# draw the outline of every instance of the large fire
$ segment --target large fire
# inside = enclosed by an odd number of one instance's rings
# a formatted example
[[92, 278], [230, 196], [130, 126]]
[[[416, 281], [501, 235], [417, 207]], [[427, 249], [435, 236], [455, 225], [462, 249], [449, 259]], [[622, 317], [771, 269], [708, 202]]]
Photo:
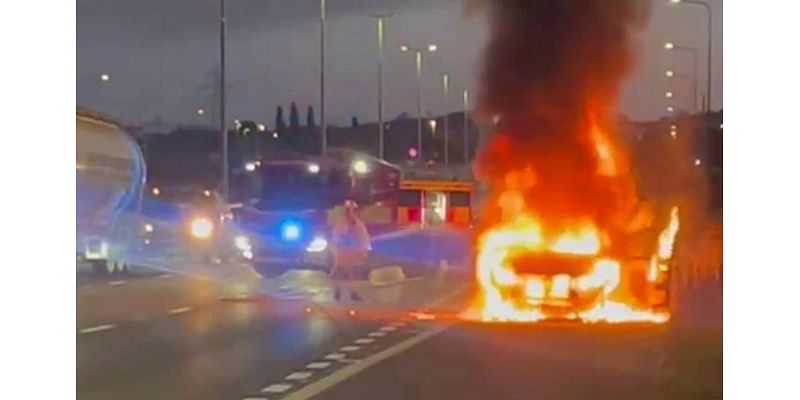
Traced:
[[514, 0], [472, 2], [487, 9], [491, 33], [484, 55], [477, 113], [490, 123], [475, 164], [476, 176], [492, 188], [483, 206], [475, 248], [475, 273], [480, 292], [473, 308], [465, 316], [486, 321], [536, 321], [558, 317], [589, 322], [668, 321], [666, 286], [678, 224], [678, 208], [672, 208], [666, 228], [656, 227], [668, 211], [641, 200], [624, 149], [615, 136], [616, 104], [622, 82], [633, 69], [637, 36], [647, 24], [650, 3], [639, 0], [599, 1], [573, 0], [546, 1]]
[[[500, 192], [494, 199], [500, 212], [479, 237], [476, 246], [476, 276], [480, 291], [474, 307], [465, 314], [466, 318], [495, 321], [533, 322], [548, 319], [567, 319], [588, 322], [666, 322], [670, 316], [663, 306], [666, 294], [664, 287], [667, 279], [679, 223], [678, 207], [671, 208], [667, 225], [660, 233], [646, 262], [632, 255], [623, 253], [630, 248], [617, 245], [614, 241], [631, 242], [629, 237], [648, 237], [639, 233], [650, 228], [652, 217], [639, 212], [627, 221], [624, 229], [609, 229], [605, 231], [585, 215], [566, 215], [571, 224], [560, 223], [557, 231], [543, 229], [548, 217], [538, 213], [534, 206], [527, 203], [525, 194], [539, 184], [535, 168], [530, 166], [507, 172]], [[600, 128], [593, 125], [589, 134], [596, 157], [597, 166], [592, 177], [580, 177], [584, 179], [601, 179], [615, 190], [624, 191], [624, 185], [616, 186], [628, 180], [625, 160]]]

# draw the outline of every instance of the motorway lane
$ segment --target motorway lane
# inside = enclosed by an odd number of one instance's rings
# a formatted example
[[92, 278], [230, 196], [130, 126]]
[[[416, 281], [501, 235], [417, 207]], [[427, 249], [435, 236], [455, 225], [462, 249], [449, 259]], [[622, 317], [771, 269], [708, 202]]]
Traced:
[[[288, 398], [292, 400], [306, 399], [339, 400], [380, 398], [385, 399], [440, 399], [447, 398], [470, 399], [584, 399], [589, 398], [632, 399], [722, 399], [722, 290], [721, 281], [683, 290], [681, 305], [671, 323], [662, 325], [640, 324], [585, 324], [553, 321], [533, 324], [487, 324], [463, 321], [453, 317], [464, 305], [451, 304], [435, 313], [438, 317], [416, 335], [384, 355], [363, 360], [364, 368], [353, 368]], [[460, 300], [471, 298], [468, 294]]]
[[509, 324], [486, 324], [461, 322], [413, 348], [385, 361], [318, 395], [313, 399], [441, 399], [446, 398], [469, 399], [585, 399], [589, 398], [630, 399], [664, 399], [666, 370], [663, 365], [666, 338], [664, 326], [644, 325], [586, 325], [571, 323]]
[[[364, 302], [351, 304], [280, 299], [257, 293], [238, 301], [222, 301], [212, 296], [177, 313], [168, 313], [172, 304], [162, 298], [180, 290], [181, 285], [198, 285], [178, 282], [186, 278], [175, 277], [171, 279], [152, 279], [115, 287], [104, 287], [105, 292], [78, 304], [78, 321], [89, 319], [83, 314], [107, 300], [119, 302], [112, 311], [96, 312], [92, 315], [96, 327], [113, 326], [109, 329], [77, 333], [78, 399], [138, 399], [142, 398], [191, 399], [241, 398], [250, 394], [258, 394], [273, 382], [279, 382], [294, 371], [356, 341], [366, 339], [367, 335], [437, 297], [439, 293], [454, 289], [454, 285], [432, 280], [413, 280], [401, 285], [361, 289]], [[101, 322], [102, 315], [121, 318]], [[207, 289], [213, 291], [214, 281], [209, 281]], [[134, 319], [130, 315], [145, 316]]]

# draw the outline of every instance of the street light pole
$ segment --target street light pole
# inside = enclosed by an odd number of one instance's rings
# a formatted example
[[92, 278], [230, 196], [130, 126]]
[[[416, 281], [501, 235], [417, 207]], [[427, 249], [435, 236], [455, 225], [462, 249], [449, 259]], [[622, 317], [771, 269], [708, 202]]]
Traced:
[[321, 141], [321, 152], [323, 156], [327, 154], [327, 124], [325, 106], [325, 58], [326, 36], [326, 0], [320, 0], [320, 119]]
[[422, 55], [422, 51], [416, 51], [416, 103], [417, 125], [417, 146], [420, 157], [424, 161], [423, 155], [422, 129], [421, 84]]
[[463, 90], [463, 104], [464, 126], [463, 130], [464, 140], [464, 165], [468, 164], [469, 160], [469, 128], [468, 124], [469, 120], [468, 118], [469, 102], [469, 94], [468, 90]]
[[445, 72], [442, 79], [443, 91], [445, 103], [444, 128], [444, 162], [445, 166], [449, 165], [449, 109], [448, 105], [449, 101], [449, 75]]
[[376, 14], [371, 16], [376, 19], [377, 40], [378, 54], [378, 129], [379, 139], [379, 159], [385, 159], [385, 137], [383, 115], [383, 70], [384, 48], [384, 26], [386, 18], [391, 17], [391, 13], [386, 14]]
[[666, 70], [666, 77], [669, 78], [681, 77], [690, 79], [692, 87], [692, 100], [691, 105], [694, 112], [697, 113], [699, 110], [698, 103], [698, 99], [697, 78], [696, 74], [690, 76], [671, 70]]
[[[692, 81], [696, 93], [697, 79], [699, 74], [698, 67], [698, 57], [696, 49], [690, 47], [677, 45], [672, 42], [666, 42], [664, 46], [665, 50], [670, 50], [683, 51], [687, 53], [691, 56], [693, 65], [693, 76]], [[695, 97], [695, 103], [697, 101]]]
[[712, 80], [712, 37], [713, 33], [712, 28], [712, 12], [709, 4], [703, 1], [695, 0], [672, 0], [673, 3], [685, 3], [691, 5], [700, 6], [705, 8], [707, 16], [707, 58], [706, 97], [705, 112], [711, 112], [711, 100], [712, 96], [711, 92]]
[[225, 88], [226, 84], [225, 55], [226, 29], [226, 4], [225, 0], [220, 0], [220, 94], [220, 118], [219, 125], [221, 137], [222, 171], [221, 195], [227, 203], [229, 200], [229, 170], [228, 137], [226, 130], [226, 97]]
[[434, 44], [428, 44], [427, 49], [419, 48], [413, 48], [406, 45], [401, 46], [401, 52], [412, 52], [415, 54], [416, 64], [416, 98], [417, 128], [417, 143], [418, 157], [424, 160], [423, 156], [422, 141], [422, 97], [421, 88], [422, 84], [421, 80], [422, 74], [423, 51], [433, 52], [437, 51], [437, 46]]

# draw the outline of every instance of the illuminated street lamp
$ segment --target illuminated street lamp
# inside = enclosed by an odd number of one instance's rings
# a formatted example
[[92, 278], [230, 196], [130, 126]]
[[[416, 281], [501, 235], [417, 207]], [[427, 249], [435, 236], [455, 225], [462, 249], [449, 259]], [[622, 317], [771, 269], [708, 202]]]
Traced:
[[698, 158], [697, 157], [694, 161], [694, 165], [696, 166], [700, 166], [702, 163], [702, 161]]
[[417, 119], [417, 148], [421, 157], [423, 152], [422, 143], [422, 93], [421, 89], [422, 83], [421, 81], [422, 73], [423, 53], [428, 52], [436, 52], [438, 49], [437, 45], [431, 43], [424, 48], [420, 47], [412, 47], [404, 44], [400, 46], [400, 51], [404, 53], [411, 53], [415, 54], [416, 62], [416, 77]]
[[667, 106], [666, 110], [667, 110], [668, 113], [672, 113], [674, 112], [674, 108], [671, 106]]
[[198, 115], [203, 116], [205, 112], [203, 108], [198, 108], [196, 111]]
[[260, 122], [257, 126], [258, 131], [263, 132], [267, 131], [266, 130], [266, 125], [261, 123]]
[[431, 129], [432, 135], [435, 136], [436, 132], [437, 123], [435, 119], [430, 119], [429, 121], [429, 125]]
[[100, 76], [100, 80], [103, 82], [108, 82], [110, 79], [110, 75], [106, 73], [102, 73]]
[[276, 131], [277, 132], [273, 132], [272, 135], [273, 139], [277, 139], [279, 136], [278, 132]]
[[[678, 45], [673, 42], [669, 41], [664, 44], [664, 48], [669, 51], [675, 50], [678, 51], [682, 51], [688, 54], [692, 57], [693, 69], [692, 83], [694, 88], [695, 96], [693, 103], [696, 110], [697, 96], [697, 92], [696, 85], [698, 73], [698, 58], [696, 49], [690, 47]], [[674, 71], [672, 75], [675, 75]]]
[[665, 92], [665, 97], [668, 98], [673, 98], [674, 94], [672, 93], [674, 92], [669, 91]]
[[384, 44], [385, 20], [393, 15], [390, 13], [385, 14], [375, 14], [371, 16], [376, 19], [376, 27], [378, 55], [378, 123], [379, 145], [379, 158], [384, 159], [385, 157], [384, 130], [385, 130], [383, 118], [383, 72]]
[[670, 3], [675, 4], [683, 3], [683, 4], [699, 6], [705, 9], [707, 16], [707, 77], [706, 81], [707, 85], [706, 92], [706, 98], [705, 111], [708, 112], [711, 108], [711, 85], [712, 79], [711, 75], [712, 65], [712, 12], [709, 4], [703, 1], [695, 0], [670, 0]]
[[665, 71], [665, 76], [668, 78], [676, 78], [680, 77], [690, 79], [692, 88], [692, 109], [696, 112], [698, 111], [697, 100], [698, 96], [697, 87], [696, 75], [694, 76], [689, 76], [676, 71], [671, 69]]

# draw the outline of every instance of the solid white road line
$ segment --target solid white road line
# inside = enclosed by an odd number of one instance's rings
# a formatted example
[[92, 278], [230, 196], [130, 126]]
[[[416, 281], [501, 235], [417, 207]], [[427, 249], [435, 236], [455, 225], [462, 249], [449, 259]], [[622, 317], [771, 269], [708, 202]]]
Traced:
[[355, 340], [354, 343], [362, 345], [367, 344], [373, 343], [375, 340], [371, 338], [362, 338]]
[[313, 362], [306, 365], [306, 368], [311, 369], [324, 369], [330, 366], [332, 364], [329, 362]]
[[116, 326], [108, 324], [106, 325], [101, 325], [82, 329], [79, 331], [81, 334], [85, 334], [103, 331], [112, 329]]
[[293, 385], [291, 384], [286, 384], [283, 383], [279, 384], [273, 384], [268, 386], [263, 389], [262, 388], [262, 392], [267, 393], [283, 393], [290, 389]]
[[180, 307], [174, 308], [168, 311], [169, 314], [172, 315], [184, 313], [189, 311], [193, 308], [186, 306], [188, 307]]
[[305, 371], [301, 372], [294, 372], [286, 376], [285, 379], [291, 381], [300, 381], [309, 379], [312, 375], [314, 373], [310, 372]]
[[[367, 369], [380, 362], [403, 352], [446, 330], [450, 324], [439, 325], [423, 333], [409, 338], [364, 359], [356, 363], [350, 364], [345, 367], [286, 396], [283, 400], [305, 400], [311, 398]], [[442, 303], [459, 294], [466, 290], [467, 286], [450, 293], [427, 305], [429, 307]]]

